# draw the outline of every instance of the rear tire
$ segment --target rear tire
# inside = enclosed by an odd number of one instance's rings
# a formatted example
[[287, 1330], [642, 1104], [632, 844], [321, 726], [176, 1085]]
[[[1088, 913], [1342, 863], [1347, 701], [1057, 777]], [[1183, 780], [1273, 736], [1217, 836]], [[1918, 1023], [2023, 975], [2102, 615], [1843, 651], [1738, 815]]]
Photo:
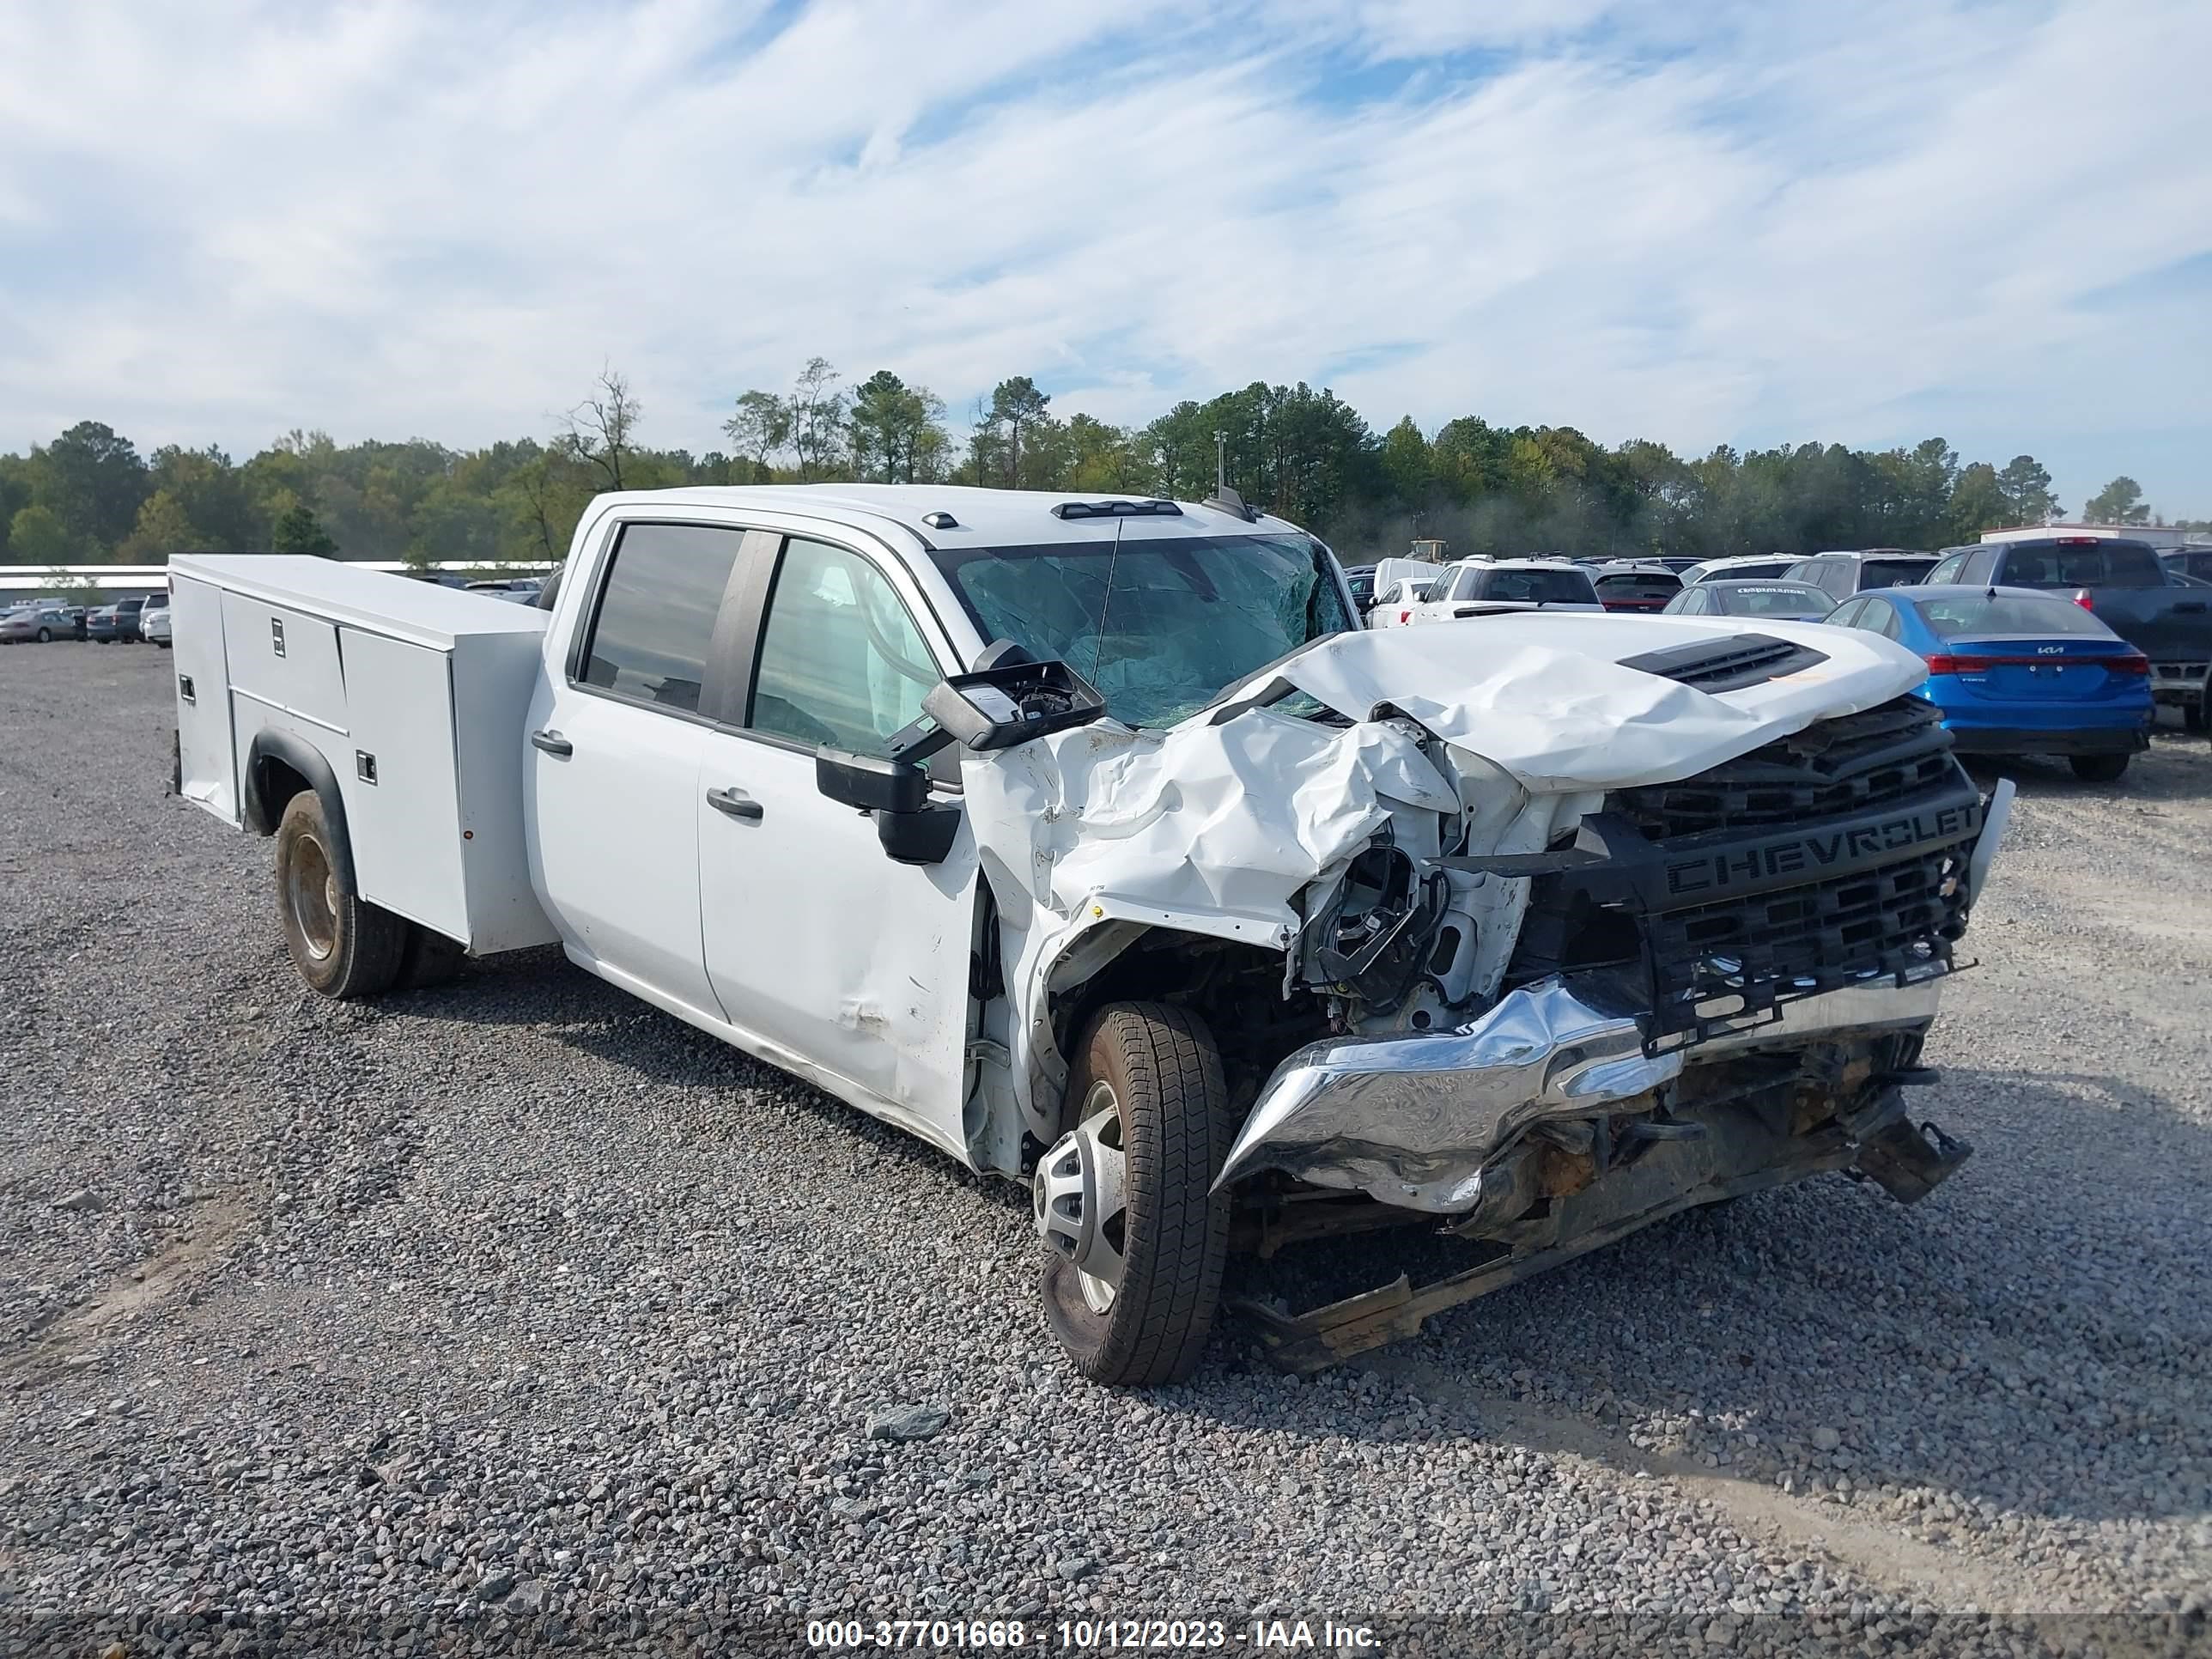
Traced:
[[2128, 768], [2131, 757], [2124, 753], [2115, 754], [2082, 755], [2069, 757], [2069, 763], [2077, 778], [2090, 782], [2112, 782], [2120, 778]]
[[279, 908], [288, 949], [301, 979], [315, 990], [339, 1000], [377, 995], [395, 983], [407, 951], [413, 924], [358, 897], [349, 875], [341, 872], [332, 853], [333, 838], [319, 796], [309, 789], [295, 795], [286, 806], [276, 835], [276, 876]]
[[2212, 693], [2201, 694], [2196, 700], [2182, 704], [2182, 716], [2185, 731], [2195, 733], [2204, 733], [2208, 726], [2207, 703], [2212, 697]]
[[39, 629], [36, 636], [37, 641], [42, 644], [52, 642], [53, 636], [50, 629], [43, 627]]
[[[1209, 1190], [1228, 1149], [1227, 1092], [1218, 1049], [1204, 1024], [1182, 1008], [1158, 1004], [1116, 1002], [1097, 1014], [1079, 1049], [1067, 1097], [1069, 1128], [1080, 1133], [1079, 1119], [1106, 1120], [1105, 1138], [1118, 1139], [1123, 1211], [1101, 1225], [1118, 1229], [1119, 1259], [1110, 1285], [1048, 1248], [1042, 1281], [1048, 1322], [1062, 1346], [1086, 1377], [1109, 1386], [1145, 1387], [1186, 1379], [1200, 1364], [1218, 1307], [1230, 1230], [1231, 1200]], [[1048, 1164], [1069, 1144], [1070, 1135], [1048, 1153]]]

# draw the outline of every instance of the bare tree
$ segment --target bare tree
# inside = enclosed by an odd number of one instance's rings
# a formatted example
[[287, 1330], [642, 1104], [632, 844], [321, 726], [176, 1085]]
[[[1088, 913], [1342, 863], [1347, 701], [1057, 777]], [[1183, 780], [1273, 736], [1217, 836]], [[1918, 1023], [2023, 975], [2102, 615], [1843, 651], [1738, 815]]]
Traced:
[[642, 410], [623, 374], [604, 366], [590, 395], [566, 414], [561, 441], [579, 459], [591, 464], [606, 478], [608, 489], [619, 490], [624, 488], [623, 466], [626, 459], [635, 453], [630, 437]]
[[829, 465], [842, 448], [848, 393], [836, 386], [841, 374], [823, 357], [810, 358], [798, 377], [787, 406], [791, 420], [790, 441], [796, 453], [803, 479], [812, 483], [826, 476]]

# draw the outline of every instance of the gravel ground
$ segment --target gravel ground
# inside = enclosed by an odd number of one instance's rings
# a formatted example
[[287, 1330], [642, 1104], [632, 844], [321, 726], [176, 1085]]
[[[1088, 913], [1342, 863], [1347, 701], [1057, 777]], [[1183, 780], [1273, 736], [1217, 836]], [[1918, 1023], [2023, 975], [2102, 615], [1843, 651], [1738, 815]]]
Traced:
[[[2169, 729], [2119, 787], [2081, 787], [2058, 765], [2024, 768], [2015, 824], [1930, 1048], [1945, 1081], [1915, 1103], [1979, 1150], [1961, 1176], [1916, 1210], [1832, 1178], [1681, 1219], [1440, 1320], [1425, 1337], [1316, 1380], [1277, 1376], [1226, 1332], [1191, 1385], [1139, 1396], [1096, 1390], [1064, 1367], [1041, 1323], [1025, 1200], [538, 952], [368, 1008], [307, 994], [282, 953], [264, 845], [167, 796], [168, 657], [148, 648], [69, 645], [0, 651], [0, 1651], [208, 1651], [284, 1628], [401, 1651], [435, 1625], [457, 1652], [545, 1641], [665, 1652], [672, 1631], [721, 1632], [721, 1652], [799, 1650], [808, 1619], [986, 1616], [1197, 1615], [1429, 1625], [1437, 1648], [1923, 1647], [1992, 1652], [2200, 1645], [2212, 1562], [2212, 1260], [2203, 1238], [2212, 1170], [2212, 750]], [[870, 1437], [878, 1413], [919, 1413], [921, 1439]], [[1376, 1283], [1395, 1270], [1388, 1241], [1367, 1242]]]

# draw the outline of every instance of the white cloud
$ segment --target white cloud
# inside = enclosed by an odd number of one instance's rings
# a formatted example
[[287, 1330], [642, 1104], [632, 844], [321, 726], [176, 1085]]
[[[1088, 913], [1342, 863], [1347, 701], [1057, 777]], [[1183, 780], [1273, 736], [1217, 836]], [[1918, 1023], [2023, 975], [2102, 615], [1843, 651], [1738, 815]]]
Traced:
[[[857, 378], [882, 365], [935, 386], [957, 410], [1005, 374], [1032, 373], [1068, 406], [1127, 420], [1252, 380], [1334, 379], [1369, 416], [1571, 422], [1604, 441], [1650, 434], [1686, 449], [1808, 437], [1881, 444], [1940, 431], [1977, 454], [2040, 453], [2077, 498], [2124, 464], [2114, 433], [2160, 434], [2154, 454], [2203, 453], [2205, 417], [2172, 407], [2149, 421], [2130, 380], [2203, 378], [2205, 277], [2161, 289], [2157, 274], [2212, 252], [2212, 115], [2199, 100], [2145, 96], [2212, 47], [2212, 14], [2189, 0], [1887, 1], [1856, 9], [1620, 6], [1261, 1], [1208, 22], [1162, 4], [813, 3], [799, 12], [709, 0], [302, 8], [232, 0], [191, 8], [82, 3], [0, 11], [0, 446], [19, 446], [94, 416], [140, 439], [258, 444], [293, 424], [468, 443], [545, 427], [605, 361], [632, 374], [654, 441], [710, 447], [729, 398], [822, 352]], [[2143, 483], [2168, 511], [2212, 512], [2212, 480], [2169, 465]]]

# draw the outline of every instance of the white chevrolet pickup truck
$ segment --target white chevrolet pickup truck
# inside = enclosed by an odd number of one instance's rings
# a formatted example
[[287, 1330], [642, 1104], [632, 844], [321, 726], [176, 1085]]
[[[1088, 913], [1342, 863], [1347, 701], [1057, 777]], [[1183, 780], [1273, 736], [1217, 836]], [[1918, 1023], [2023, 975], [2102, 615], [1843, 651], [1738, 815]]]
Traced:
[[222, 819], [275, 838], [276, 898], [300, 975], [331, 996], [371, 996], [475, 957], [555, 940], [585, 969], [924, 1139], [965, 1166], [1030, 1182], [1048, 1322], [1079, 1368], [1101, 1382], [1145, 1385], [1187, 1376], [1209, 1338], [1228, 1252], [1414, 1223], [1454, 1236], [1465, 1265], [1420, 1287], [1395, 1283], [1305, 1313], [1242, 1308], [1279, 1364], [1308, 1370], [1414, 1330], [1424, 1317], [1686, 1209], [1829, 1170], [1867, 1177], [1909, 1202], [1952, 1172], [1967, 1149], [1906, 1115], [1904, 1095], [1934, 1080], [1920, 1050], [2008, 803], [1977, 792], [1915, 688], [1924, 665], [1881, 637], [1806, 624], [1527, 612], [1465, 627], [1363, 630], [1328, 549], [1229, 495], [1201, 504], [925, 487], [818, 486], [611, 494], [586, 512], [562, 571], [534, 610], [307, 557], [188, 557], [172, 562], [180, 793]]

